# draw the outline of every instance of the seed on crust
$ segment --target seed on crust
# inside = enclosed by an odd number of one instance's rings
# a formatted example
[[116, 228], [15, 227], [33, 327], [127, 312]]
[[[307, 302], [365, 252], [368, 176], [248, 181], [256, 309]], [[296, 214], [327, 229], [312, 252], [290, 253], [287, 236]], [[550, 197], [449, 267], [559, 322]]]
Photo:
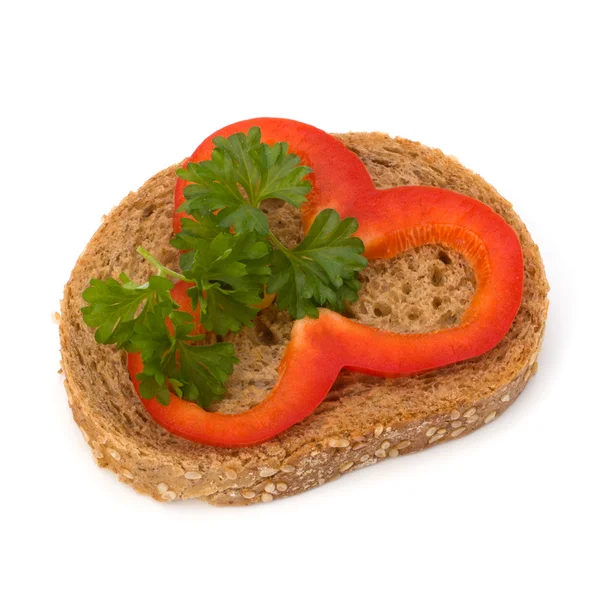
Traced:
[[124, 468], [121, 472], [122, 476], [127, 478], [129, 479], [133, 479], [133, 475], [129, 470], [125, 469]]
[[284, 482], [280, 482], [276, 484], [276, 489], [280, 492], [284, 492], [288, 489], [288, 485]]
[[184, 474], [185, 478], [189, 480], [196, 480], [201, 478], [201, 474], [197, 472], [193, 471], [189, 471]]
[[226, 468], [225, 467], [224, 472], [225, 475], [228, 479], [233, 480], [237, 479], [237, 473], [234, 469], [230, 468]]
[[242, 497], [243, 497], [246, 499], [251, 499], [255, 497], [256, 497], [256, 493], [254, 491], [250, 490], [242, 490], [241, 493]]
[[447, 433], [447, 429], [443, 428], [437, 430], [437, 435], [443, 436], [444, 435]]
[[176, 498], [177, 497], [175, 492], [173, 491], [168, 491], [164, 493], [163, 493], [161, 497], [163, 499], [169, 501], [175, 500]]
[[496, 416], [496, 411], [494, 410], [487, 415], [484, 420], [484, 423], [487, 424], [494, 420]]
[[466, 427], [461, 427], [451, 432], [451, 436], [454, 437], [456, 437], [462, 434], [466, 429]]
[[538, 354], [536, 351], [530, 358], [529, 361], [529, 366], [531, 366], [536, 362]]
[[89, 443], [90, 439], [89, 436], [86, 431], [82, 428], [80, 428], [80, 430], [86, 443]]
[[480, 418], [476, 415], [474, 415], [466, 419], [466, 421], [468, 424], [472, 424], [477, 422], [479, 419]]
[[342, 473], [350, 469], [354, 464], [353, 460], [348, 462], [344, 463], [339, 469], [340, 473]]
[[288, 464], [289, 465], [284, 465], [281, 467], [281, 471], [285, 473], [290, 473], [294, 472], [296, 468], [294, 465]]
[[92, 449], [92, 452], [95, 458], [99, 460], [103, 458], [103, 452], [98, 448], [100, 447], [96, 447]]
[[455, 420], [450, 423], [452, 424], [450, 424], [453, 429], [455, 429], [459, 428], [462, 424], [463, 423], [459, 420]]
[[434, 426], [427, 429], [427, 430], [425, 433], [426, 437], [432, 437], [435, 433], [437, 431], [437, 427]]
[[468, 419], [469, 418], [476, 414], [476, 408], [474, 407], [472, 407], [464, 413], [463, 417]]
[[367, 454], [365, 454], [361, 456], [359, 460], [360, 462], [364, 462], [368, 460], [369, 459], [369, 455]]
[[450, 414], [450, 419], [454, 421], [455, 420], [459, 419], [460, 415], [460, 413], [459, 411], [455, 409]]
[[510, 400], [510, 396], [508, 393], [501, 398], [501, 402], [504, 403], [508, 403]]
[[264, 488], [264, 491], [268, 493], [272, 493], [276, 490], [275, 485], [273, 482], [270, 482], [266, 484]]
[[444, 434], [436, 434], [429, 439], [428, 443], [431, 444], [432, 444], [438, 441], [443, 438]]
[[359, 443], [358, 443], [353, 446], [352, 445], [352, 450], [358, 450], [367, 447], [367, 444], [362, 442], [361, 442]]
[[262, 502], [266, 502], [264, 503], [270, 502], [273, 500], [273, 496], [270, 493], [264, 492], [261, 494], [261, 498]]
[[382, 449], [379, 449], [374, 453], [376, 457], [380, 458], [384, 458], [388, 455], [387, 454], [386, 450]]
[[350, 444], [349, 440], [343, 439], [330, 439], [328, 443], [330, 447], [335, 448], [341, 448], [348, 447]]
[[389, 457], [394, 458], [398, 456], [399, 455], [399, 451], [397, 449], [393, 448], [389, 451], [388, 455]]
[[165, 483], [159, 483], [157, 486], [157, 491], [161, 494], [163, 494], [169, 490], [168, 485]]
[[117, 461], [120, 461], [121, 458], [119, 452], [113, 449], [108, 449], [107, 451], [110, 456]]
[[383, 432], [384, 428], [383, 425], [379, 425], [375, 428], [374, 432], [374, 436], [377, 438], [380, 437]]
[[278, 469], [267, 467], [265, 468], [261, 468], [259, 472], [260, 477], [265, 478], [270, 477], [274, 475], [278, 472]]
[[383, 450], [387, 450], [389, 447], [390, 449], [391, 444], [390, 442], [386, 440], [381, 445], [381, 449]]
[[395, 449], [400, 450], [404, 449], [411, 445], [411, 441], [409, 440], [404, 440], [395, 445]]

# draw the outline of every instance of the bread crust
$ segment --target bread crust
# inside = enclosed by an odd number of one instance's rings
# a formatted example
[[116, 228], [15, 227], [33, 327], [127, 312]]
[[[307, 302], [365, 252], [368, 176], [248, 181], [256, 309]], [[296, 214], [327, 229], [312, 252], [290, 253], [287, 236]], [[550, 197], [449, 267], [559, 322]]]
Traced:
[[[141, 280], [150, 270], [134, 251], [141, 243], [166, 264], [176, 264], [177, 252], [169, 246], [175, 166], [158, 173], [110, 212], [79, 258], [65, 289], [61, 306], [60, 337], [65, 386], [74, 417], [100, 466], [111, 469], [122, 481], [160, 501], [197, 498], [219, 505], [241, 505], [285, 497], [337, 479], [341, 474], [464, 436], [501, 415], [516, 399], [536, 369], [548, 304], [548, 285], [539, 251], [511, 205], [480, 177], [437, 150], [410, 141], [381, 134], [352, 133], [337, 136], [362, 159], [378, 188], [406, 185], [431, 185], [448, 188], [481, 200], [503, 216], [520, 237], [525, 263], [525, 285], [522, 305], [509, 333], [497, 348], [476, 359], [404, 381], [372, 378], [357, 374], [343, 374], [320, 410], [273, 440], [252, 448], [220, 449], [197, 445], [169, 434], [152, 421], [138, 399], [128, 376], [125, 353], [96, 343], [81, 318], [82, 294], [91, 277], [116, 277], [122, 270]], [[265, 364], [269, 373], [274, 372], [278, 349], [285, 347], [285, 335], [280, 335], [276, 350], [257, 342], [241, 365]], [[228, 400], [233, 410], [243, 410], [252, 401], [246, 392], [256, 385], [238, 377], [239, 397]], [[287, 326], [285, 313], [269, 313]]]

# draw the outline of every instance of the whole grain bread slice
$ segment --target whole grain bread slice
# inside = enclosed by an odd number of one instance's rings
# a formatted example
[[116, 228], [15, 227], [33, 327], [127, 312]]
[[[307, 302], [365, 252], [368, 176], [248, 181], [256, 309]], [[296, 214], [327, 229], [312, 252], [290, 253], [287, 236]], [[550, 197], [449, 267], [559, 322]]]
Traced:
[[[91, 277], [106, 278], [125, 271], [135, 280], [144, 280], [150, 273], [149, 265], [135, 253], [140, 244], [169, 266], [177, 268], [177, 251], [170, 247], [173, 190], [175, 182], [175, 165], [157, 174], [110, 212], [78, 260], [66, 286], [61, 306], [60, 334], [65, 385], [74, 416], [98, 464], [115, 472], [122, 481], [159, 500], [198, 498], [220, 505], [248, 504], [292, 495], [336, 479], [340, 474], [463, 436], [498, 417], [513, 403], [535, 371], [546, 317], [548, 285], [538, 248], [508, 202], [484, 180], [443, 153], [414, 142], [377, 133], [352, 133], [336, 136], [364, 162], [378, 188], [406, 185], [427, 185], [447, 188], [478, 199], [502, 215], [518, 234], [524, 253], [525, 278], [522, 304], [511, 329], [498, 346], [483, 356], [426, 374], [407, 378], [383, 379], [343, 371], [318, 411], [276, 438], [258, 446], [239, 449], [220, 449], [199, 445], [171, 435], [152, 421], [137, 397], [127, 372], [125, 352], [95, 343], [92, 331], [83, 323], [80, 310], [84, 303], [81, 296]], [[398, 332], [431, 331], [453, 326], [459, 321], [475, 290], [473, 271], [461, 256], [443, 247], [424, 246], [390, 260], [373, 260], [361, 275], [363, 287], [351, 315], [362, 323]], [[226, 398], [213, 409], [225, 412], [240, 412], [260, 402], [277, 378], [276, 369], [290, 335], [291, 321], [287, 314], [270, 307], [258, 316], [255, 327], [230, 337], [241, 360], [230, 381]], [[302, 233], [298, 212], [275, 200], [265, 206], [273, 228], [289, 244], [301, 240]]]

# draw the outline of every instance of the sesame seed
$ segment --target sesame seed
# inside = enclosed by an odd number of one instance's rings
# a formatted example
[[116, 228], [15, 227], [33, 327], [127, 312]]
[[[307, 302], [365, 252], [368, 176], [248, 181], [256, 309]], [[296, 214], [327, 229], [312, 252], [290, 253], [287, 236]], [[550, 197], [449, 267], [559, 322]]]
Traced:
[[268, 493], [272, 493], [276, 490], [275, 485], [273, 482], [270, 482], [266, 484], [264, 488], [264, 491]]
[[256, 493], [254, 491], [250, 490], [243, 490], [241, 493], [242, 496], [246, 499], [251, 499], [255, 497], [256, 495]]
[[127, 469], [123, 469], [121, 473], [123, 477], [125, 477], [129, 479], [133, 479], [133, 474], [128, 470]]
[[318, 484], [321, 485], [322, 485], [327, 481], [323, 478], [319, 478], [318, 480]]
[[289, 465], [284, 465], [281, 467], [281, 471], [285, 473], [290, 473], [294, 472], [296, 468], [294, 465], [288, 464]]
[[383, 458], [385, 458], [387, 454], [386, 450], [380, 449], [379, 449], [374, 453], [376, 457]]
[[262, 478], [270, 477], [277, 473], [278, 469], [267, 467], [268, 468], [264, 468], [260, 469], [259, 474]]
[[459, 428], [462, 424], [463, 423], [459, 420], [455, 420], [451, 422], [451, 426], [454, 430], [455, 429]]
[[168, 491], [164, 493], [163, 493], [161, 497], [163, 499], [169, 501], [175, 500], [176, 496], [176, 493], [173, 491]]
[[437, 435], [443, 436], [444, 435], [447, 433], [447, 429], [443, 428], [437, 430]]
[[358, 450], [366, 447], [368, 445], [365, 443], [357, 443], [351, 448], [354, 450]]
[[374, 435], [376, 438], [380, 436], [383, 432], [384, 428], [383, 425], [379, 425], [375, 428], [374, 433]]
[[103, 454], [102, 451], [98, 448], [93, 448], [92, 452], [96, 459], [101, 459], [103, 458]]
[[86, 443], [89, 443], [90, 438], [86, 431], [84, 429], [80, 428], [82, 435]]
[[365, 454], [361, 456], [359, 460], [360, 462], [364, 462], [368, 460], [369, 459], [369, 455], [367, 454]]
[[463, 417], [466, 418], [472, 417], [476, 412], [476, 408], [474, 407], [472, 407], [464, 413]]
[[342, 473], [350, 469], [354, 464], [354, 462], [350, 461], [345, 463], [339, 468], [340, 473]]
[[201, 474], [197, 472], [193, 471], [189, 471], [184, 474], [185, 478], [189, 480], [196, 480], [201, 478]]
[[478, 421], [479, 417], [476, 415], [474, 415], [466, 419], [466, 421], [468, 424], [472, 424]]
[[113, 449], [108, 449], [107, 451], [109, 455], [111, 455], [116, 461], [120, 461], [121, 458], [119, 452]]
[[401, 450], [406, 448], [411, 445], [411, 441], [409, 440], [404, 440], [395, 445], [395, 447], [396, 449]]
[[429, 439], [428, 443], [431, 444], [432, 444], [442, 439], [443, 435], [444, 434], [436, 434]]
[[508, 403], [510, 400], [510, 396], [508, 393], [501, 398], [501, 402], [504, 403]]
[[437, 427], [429, 427], [425, 433], [425, 435], [428, 437], [432, 437], [435, 433], [437, 431]]
[[487, 424], [494, 420], [496, 416], [496, 412], [495, 410], [491, 412], [485, 417], [484, 422], [485, 423]]
[[536, 351], [531, 357], [529, 361], [529, 366], [532, 366], [536, 361], [538, 354]]
[[53, 312], [51, 316], [52, 321], [54, 324], [58, 324], [60, 323], [61, 317], [59, 313], [57, 312]]
[[234, 469], [228, 468], [224, 469], [224, 471], [225, 476], [229, 479], [232, 480], [238, 479], [237, 478], [237, 473]]
[[399, 455], [399, 451], [397, 449], [393, 448], [388, 452], [389, 457], [394, 458], [398, 456]]
[[389, 426], [385, 428], [385, 431], [389, 433], [390, 431], [391, 433], [392, 428], [393, 427]]
[[351, 444], [348, 440], [344, 439], [332, 439], [330, 440], [329, 441], [329, 446], [335, 448], [340, 448], [347, 447]]
[[390, 442], [386, 440], [381, 445], [381, 449], [386, 450], [391, 446], [391, 444]]
[[532, 367], [530, 373], [531, 371], [531, 375], [535, 375], [537, 373], [538, 369], [538, 364], [539, 363], [535, 362]]
[[276, 484], [276, 489], [281, 492], [285, 492], [288, 488], [288, 485], [284, 482], [280, 482]]
[[270, 493], [264, 492], [261, 494], [261, 498], [262, 502], [266, 502], [264, 503], [270, 502], [273, 500], [273, 496]]
[[455, 420], [459, 419], [460, 416], [460, 412], [459, 411], [455, 409], [450, 414], [450, 418], [451, 420]]
[[365, 442], [366, 440], [365, 436], [361, 435], [354, 435], [356, 436], [352, 436], [351, 439], [354, 442]]
[[452, 437], [456, 437], [462, 434], [466, 429], [466, 427], [461, 427], [459, 428], [454, 430], [451, 434]]
[[163, 494], [168, 491], [168, 485], [165, 483], [160, 483], [157, 485], [157, 489], [159, 493]]

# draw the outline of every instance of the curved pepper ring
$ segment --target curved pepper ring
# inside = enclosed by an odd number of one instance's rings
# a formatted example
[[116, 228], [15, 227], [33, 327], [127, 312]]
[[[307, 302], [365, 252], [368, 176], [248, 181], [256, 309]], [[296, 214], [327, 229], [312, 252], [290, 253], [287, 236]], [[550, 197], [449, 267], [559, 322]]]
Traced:
[[[521, 303], [524, 273], [521, 245], [513, 229], [494, 211], [479, 201], [451, 191], [438, 188], [411, 186], [377, 190], [362, 162], [338, 140], [314, 127], [290, 120], [262, 118], [233, 124], [215, 133], [202, 143], [189, 159], [194, 162], [210, 159], [213, 137], [248, 131], [253, 125], [261, 128], [263, 141], [270, 144], [284, 140], [289, 143], [291, 151], [313, 170], [310, 177], [314, 187], [303, 209], [303, 224], [306, 232], [317, 214], [325, 208], [335, 208], [342, 218], [354, 216], [359, 222], [358, 234], [363, 241], [367, 258], [390, 258], [411, 248], [428, 244], [440, 244], [462, 253], [473, 267], [477, 282], [476, 292], [460, 323], [455, 328], [423, 334], [397, 334], [362, 325], [327, 309], [320, 309], [319, 319], [305, 318], [295, 322], [279, 371], [279, 377], [273, 389], [262, 402], [246, 412], [234, 415], [209, 412], [172, 394], [169, 406], [164, 406], [153, 400], [141, 400], [153, 419], [175, 435], [203, 444], [228, 447], [248, 446], [268, 440], [310, 415], [325, 397], [342, 368], [384, 377], [405, 376], [441, 367], [478, 356], [494, 347], [507, 333]], [[131, 378], [139, 394], [137, 375], [143, 367], [140, 355], [129, 354], [129, 369]], [[175, 192], [175, 209], [183, 202], [184, 180], [178, 180]], [[181, 214], [174, 212], [174, 230], [179, 232]]]

